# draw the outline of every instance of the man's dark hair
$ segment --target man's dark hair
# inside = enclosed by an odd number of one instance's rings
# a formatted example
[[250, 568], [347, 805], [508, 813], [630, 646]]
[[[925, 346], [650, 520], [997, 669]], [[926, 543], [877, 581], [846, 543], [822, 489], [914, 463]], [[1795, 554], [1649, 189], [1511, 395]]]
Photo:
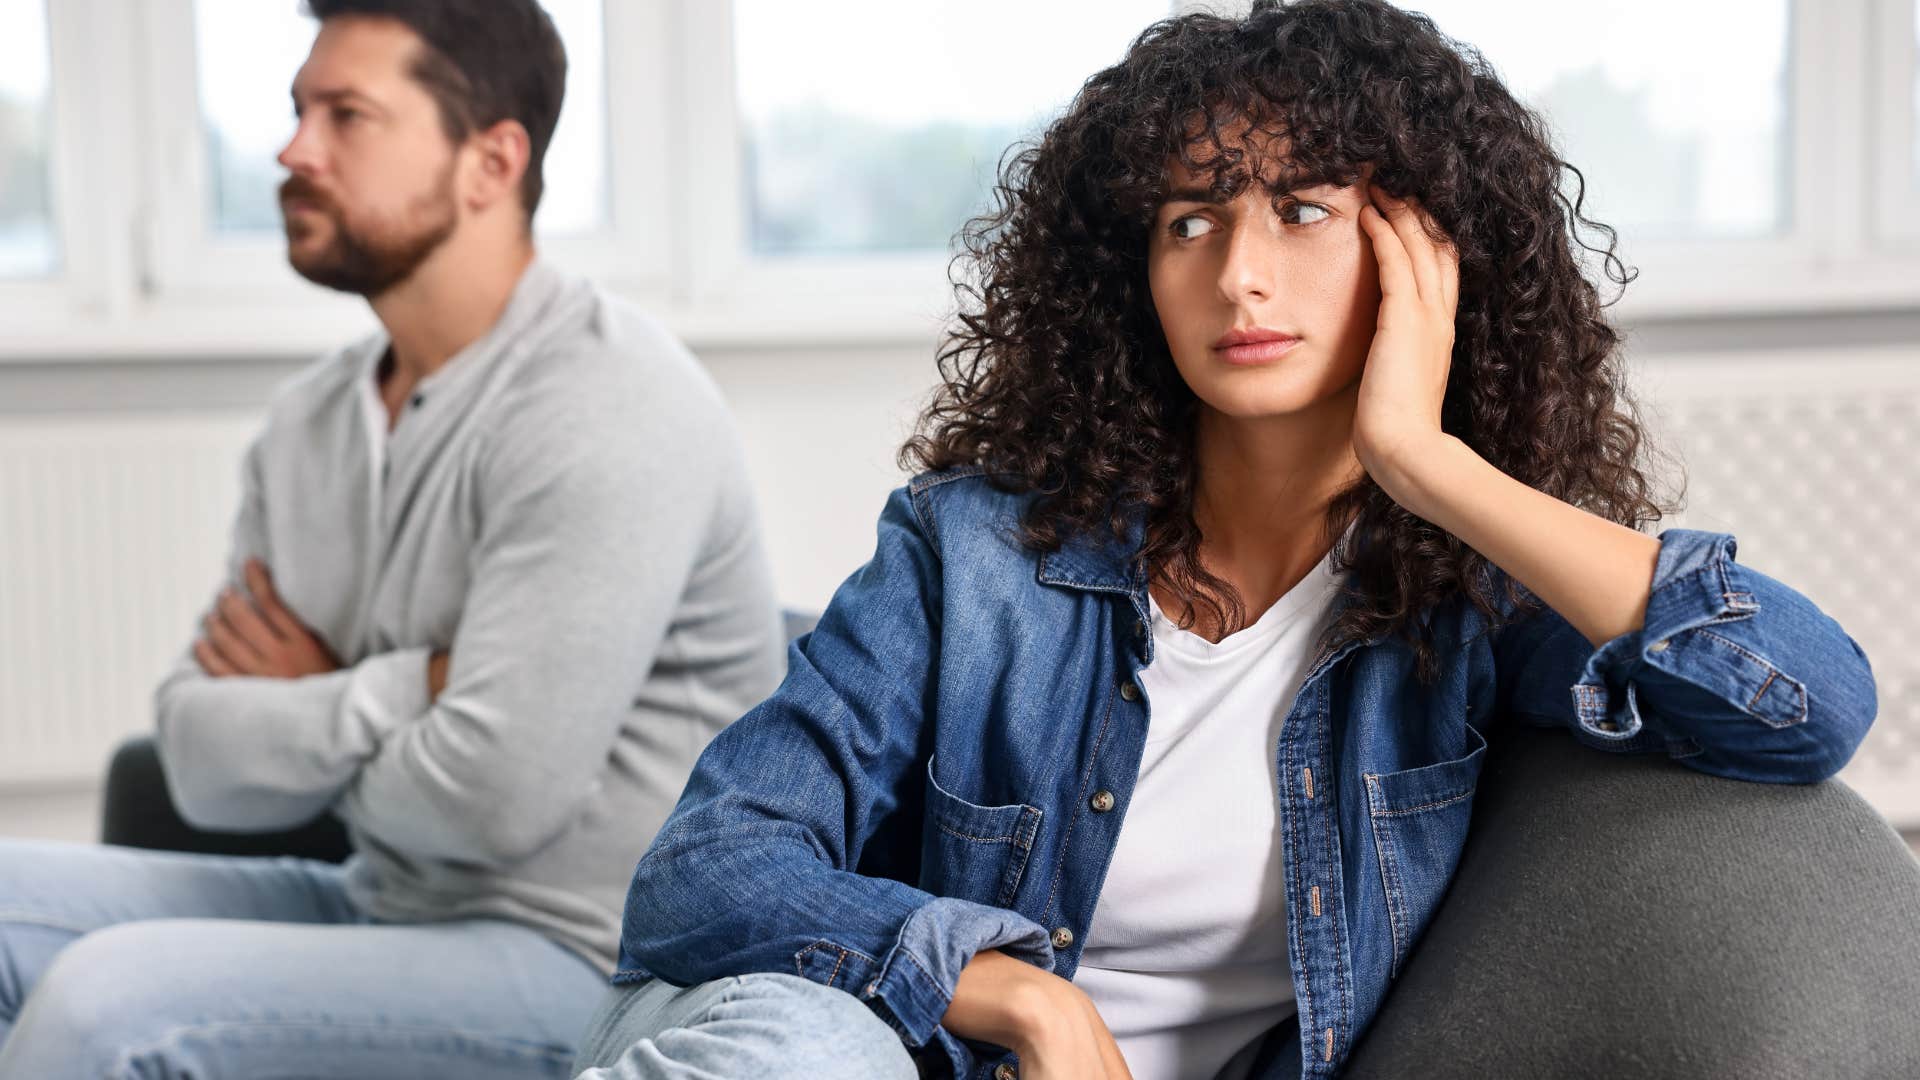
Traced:
[[542, 163], [562, 110], [567, 63], [564, 47], [552, 20], [535, 0], [304, 0], [307, 13], [322, 22], [339, 16], [377, 16], [398, 20], [426, 42], [410, 73], [435, 98], [447, 136], [455, 142], [508, 118], [519, 122], [529, 134], [529, 156], [521, 187], [521, 200], [530, 221], [543, 193]]

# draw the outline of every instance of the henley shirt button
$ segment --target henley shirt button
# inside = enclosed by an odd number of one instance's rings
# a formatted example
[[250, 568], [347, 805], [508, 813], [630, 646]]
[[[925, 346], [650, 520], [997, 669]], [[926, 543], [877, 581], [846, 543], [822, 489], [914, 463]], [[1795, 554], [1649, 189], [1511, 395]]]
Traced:
[[1012, 1065], [1003, 1063], [998, 1066], [994, 1072], [995, 1080], [1016, 1080], [1017, 1072]]
[[1074, 935], [1069, 928], [1062, 926], [1052, 931], [1051, 942], [1054, 948], [1063, 950], [1071, 946], [1074, 940]]
[[1129, 702], [1136, 702], [1140, 700], [1141, 693], [1137, 685], [1131, 681], [1123, 682], [1120, 688], [1120, 694], [1123, 699]]
[[424, 394], [420, 394], [416, 393], [411, 400], [412, 407], [416, 409], [421, 408], [424, 404]]
[[1100, 790], [1093, 795], [1090, 801], [1091, 809], [1097, 813], [1105, 813], [1111, 811], [1115, 804], [1115, 798], [1109, 790]]
[[1657, 641], [1648, 647], [1648, 652], [1660, 652], [1666, 650], [1669, 646], [1669, 642], [1666, 638]]

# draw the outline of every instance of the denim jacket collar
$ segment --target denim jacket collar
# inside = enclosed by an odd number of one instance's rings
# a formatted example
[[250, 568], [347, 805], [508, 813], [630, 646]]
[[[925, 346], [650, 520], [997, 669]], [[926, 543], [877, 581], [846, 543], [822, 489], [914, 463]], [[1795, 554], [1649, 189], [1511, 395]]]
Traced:
[[1136, 512], [1128, 516], [1123, 535], [1118, 537], [1105, 530], [1076, 533], [1064, 541], [1059, 549], [1043, 554], [1038, 561], [1036, 576], [1040, 583], [1084, 590], [1125, 594], [1135, 598], [1137, 606], [1145, 610], [1146, 573], [1140, 562], [1140, 553], [1144, 543], [1144, 515]]
[[[1042, 584], [1088, 591], [1122, 594], [1131, 598], [1138, 617], [1145, 619], [1147, 611], [1147, 574], [1139, 556], [1144, 543], [1145, 513], [1137, 510], [1127, 514], [1121, 536], [1106, 530], [1083, 531], [1066, 538], [1059, 549], [1040, 555], [1035, 578]], [[1377, 632], [1367, 637], [1347, 640], [1330, 649], [1323, 642], [1309, 668], [1309, 680], [1322, 669], [1357, 648], [1379, 643], [1387, 635]], [[1353, 601], [1353, 597], [1344, 589], [1334, 595], [1329, 621], [1336, 619]], [[1152, 662], [1152, 645], [1150, 637], [1146, 644], [1146, 663]], [[1348, 587], [1353, 583], [1350, 572], [1342, 579]]]

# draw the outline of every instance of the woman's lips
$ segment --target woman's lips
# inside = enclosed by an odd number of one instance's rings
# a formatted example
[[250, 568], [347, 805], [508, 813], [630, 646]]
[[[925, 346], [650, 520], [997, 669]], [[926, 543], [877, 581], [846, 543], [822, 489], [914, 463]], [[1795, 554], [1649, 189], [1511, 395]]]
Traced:
[[1300, 343], [1300, 339], [1288, 337], [1276, 337], [1267, 339], [1214, 347], [1216, 354], [1227, 363], [1238, 366], [1258, 365], [1278, 360]]

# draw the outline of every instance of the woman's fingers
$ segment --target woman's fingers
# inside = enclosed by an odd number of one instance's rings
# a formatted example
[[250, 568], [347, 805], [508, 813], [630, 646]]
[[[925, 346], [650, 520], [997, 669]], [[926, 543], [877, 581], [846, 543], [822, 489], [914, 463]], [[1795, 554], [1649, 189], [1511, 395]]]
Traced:
[[1410, 258], [1399, 235], [1383, 214], [1373, 205], [1362, 206], [1361, 222], [1373, 243], [1383, 297], [1391, 299], [1402, 297], [1416, 301], [1420, 293]]
[[1419, 297], [1430, 303], [1437, 302], [1440, 291], [1439, 271], [1432, 243], [1415, 211], [1415, 204], [1410, 200], [1394, 198], [1376, 185], [1368, 185], [1371, 202], [1392, 228], [1405, 251]]
[[1451, 311], [1457, 306], [1458, 284], [1458, 256], [1451, 243], [1433, 239], [1439, 229], [1431, 216], [1414, 199], [1395, 199], [1375, 185], [1368, 185], [1374, 205], [1393, 229], [1407, 255], [1419, 296], [1429, 304]]
[[1100, 1056], [1108, 1080], [1132, 1080], [1131, 1074], [1117, 1043], [1090, 999], [1087, 1004], [1093, 1035], [1098, 1044]]

